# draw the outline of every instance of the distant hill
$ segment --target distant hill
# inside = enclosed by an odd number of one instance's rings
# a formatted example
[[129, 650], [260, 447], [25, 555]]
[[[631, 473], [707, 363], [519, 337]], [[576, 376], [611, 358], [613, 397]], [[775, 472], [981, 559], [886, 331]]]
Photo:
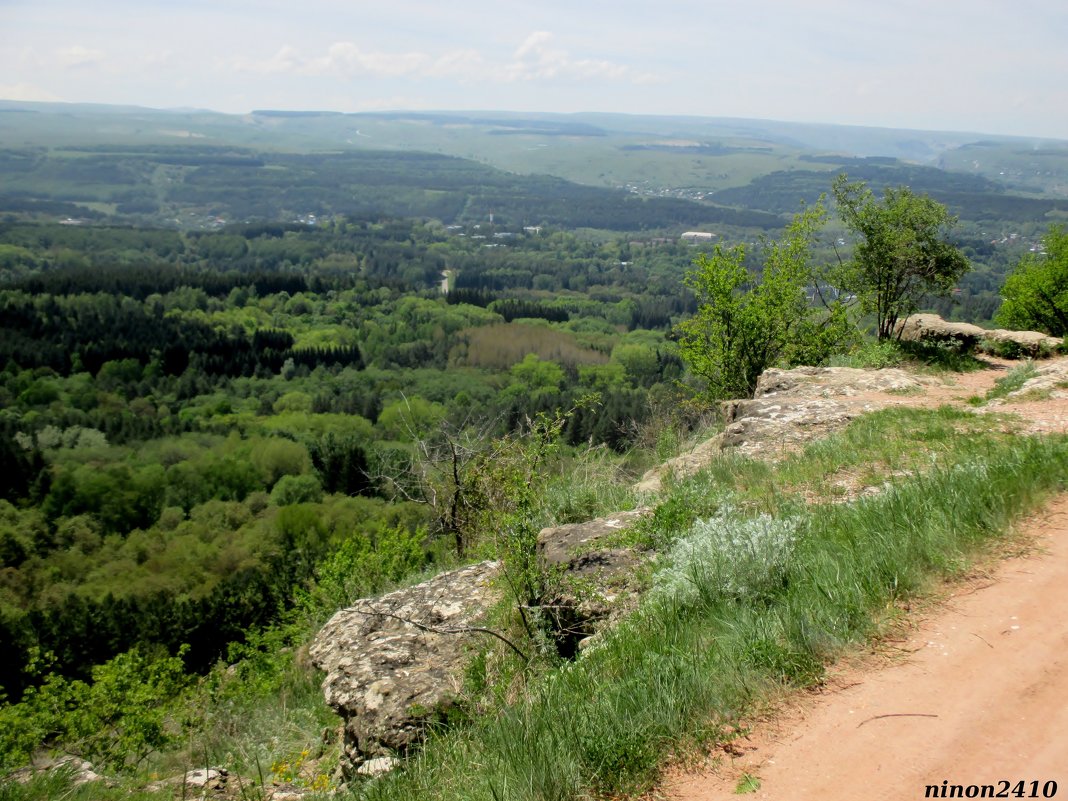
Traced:
[[965, 220], [1043, 221], [1068, 216], [1068, 141], [741, 119], [589, 113], [549, 114], [470, 111], [343, 113], [328, 111], [258, 110], [246, 115], [79, 104], [0, 103], [0, 209], [13, 213], [71, 203], [91, 213], [186, 225], [198, 218], [282, 218], [310, 214], [398, 214], [467, 221], [492, 212], [508, 222], [631, 230], [706, 225], [774, 229], [801, 199], [814, 200], [842, 170], [879, 186], [906, 183], [943, 201]]

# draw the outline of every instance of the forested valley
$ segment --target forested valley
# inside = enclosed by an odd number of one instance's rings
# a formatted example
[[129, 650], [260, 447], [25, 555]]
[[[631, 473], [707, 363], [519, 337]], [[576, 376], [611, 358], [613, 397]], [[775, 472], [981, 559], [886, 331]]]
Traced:
[[[401, 539], [408, 549], [396, 571], [416, 568], [435, 556], [425, 507], [398, 499], [378, 477], [401, 475], [412, 443], [444, 424], [478, 422], [500, 436], [539, 414], [572, 407], [586, 394], [597, 401], [568, 417], [567, 444], [627, 452], [652, 403], [673, 399], [683, 367], [668, 336], [671, 321], [693, 306], [676, 284], [692, 253], [686, 246], [596, 245], [563, 233], [511, 234], [498, 249], [437, 224], [413, 221], [357, 222], [340, 220], [320, 227], [266, 224], [191, 235], [176, 232], [7, 223], [0, 232], [14, 266], [2, 291], [2, 483], [3, 637], [10, 648], [0, 681], [11, 702], [38, 679], [32, 654], [49, 654], [50, 668], [75, 677], [140, 642], [176, 651], [186, 643], [185, 664], [204, 671], [247, 629], [269, 622], [315, 574], [317, 562], [347, 539]], [[448, 295], [439, 288], [446, 270], [457, 277]]]

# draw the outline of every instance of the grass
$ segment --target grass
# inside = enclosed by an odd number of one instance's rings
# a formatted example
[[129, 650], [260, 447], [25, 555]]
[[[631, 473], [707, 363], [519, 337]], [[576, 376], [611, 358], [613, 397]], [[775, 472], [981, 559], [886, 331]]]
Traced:
[[[979, 548], [1068, 480], [1068, 444], [1064, 441], [990, 436], [956, 437], [940, 461], [922, 477], [903, 480], [878, 495], [847, 504], [798, 508], [785, 494], [773, 514], [793, 514], [798, 532], [789, 548], [774, 551], [782, 569], [765, 575], [754, 590], [715, 591], [702, 570], [691, 571], [699, 592], [654, 594], [641, 610], [578, 660], [546, 673], [519, 701], [465, 729], [440, 732], [399, 772], [352, 789], [354, 797], [383, 801], [400, 798], [554, 801], [641, 792], [650, 786], [666, 754], [711, 743], [721, 729], [785, 686], [803, 686], [819, 680], [825, 665], [845, 647], [875, 633], [888, 610], [943, 576], [955, 574]], [[671, 497], [659, 511], [659, 525], [683, 525], [674, 538], [684, 536], [691, 526], [671, 515]], [[725, 497], [722, 490], [705, 492], [702, 513]], [[685, 576], [686, 558], [676, 555], [671, 569]], [[690, 498], [700, 495], [688, 484], [675, 490]], [[716, 479], [708, 474], [692, 481], [714, 487]]]
[[994, 387], [989, 390], [981, 401], [985, 403], [992, 400], [1005, 398], [1011, 393], [1020, 390], [1026, 382], [1037, 375], [1037, 369], [1031, 360], [1025, 362], [1015, 366], [1005, 375], [995, 381]]
[[685, 526], [695, 519], [713, 514], [722, 502], [724, 490], [728, 490], [736, 501], [752, 508], [770, 511], [781, 508], [786, 501], [808, 504], [834, 500], [920, 472], [972, 456], [972, 446], [999, 435], [992, 429], [1012, 426], [1008, 417], [986, 415], [982, 417], [948, 406], [932, 410], [889, 408], [862, 416], [841, 431], [811, 444], [774, 465], [728, 452], [718, 455], [705, 470], [706, 477], [678, 482], [642, 533], [654, 544], [662, 537], [668, 517], [675, 516]]
[[735, 794], [745, 794], [758, 791], [761, 787], [761, 783], [759, 778], [749, 773], [743, 773], [738, 782], [735, 790]]

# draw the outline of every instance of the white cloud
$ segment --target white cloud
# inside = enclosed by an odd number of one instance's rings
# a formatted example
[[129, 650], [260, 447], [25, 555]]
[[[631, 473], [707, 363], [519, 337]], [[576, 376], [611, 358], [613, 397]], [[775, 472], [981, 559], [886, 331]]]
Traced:
[[386, 77], [397, 77], [414, 74], [424, 69], [433, 60], [427, 54], [418, 52], [396, 53], [365, 51], [352, 42], [336, 42], [328, 47], [322, 55], [306, 57], [291, 45], [284, 45], [271, 57], [261, 60], [242, 58], [231, 59], [230, 65], [235, 71], [264, 74], [295, 74], [307, 76], [339, 76], [370, 75]]
[[565, 78], [599, 78], [617, 80], [631, 78], [631, 72], [629, 67], [606, 60], [573, 59], [567, 51], [552, 47], [553, 35], [546, 31], [537, 31], [530, 34], [515, 52], [513, 59], [504, 70], [508, 79], [524, 81]]
[[592, 79], [625, 80], [637, 83], [655, 82], [657, 77], [649, 73], [636, 74], [629, 67], [606, 60], [575, 59], [566, 51], [553, 46], [553, 35], [543, 30], [529, 34], [507, 61], [494, 62], [475, 49], [467, 48], [448, 51], [436, 56], [422, 51], [395, 52], [369, 51], [350, 41], [334, 42], [321, 55], [305, 56], [291, 45], [284, 45], [271, 57], [259, 60], [243, 58], [231, 59], [230, 66], [236, 71], [263, 74], [348, 77], [365, 75], [386, 78], [451, 78], [469, 81], [509, 82], [518, 81], [547, 81], [561, 79]]
[[16, 84], [0, 84], [0, 98], [17, 101], [34, 102], [62, 102], [64, 99], [40, 87], [24, 83]]
[[435, 77], [452, 77], [464, 79], [472, 79], [484, 76], [495, 67], [490, 66], [482, 55], [477, 50], [469, 49], [450, 51], [439, 57], [427, 71], [428, 75]]
[[325, 55], [308, 60], [300, 69], [303, 74], [314, 75], [330, 74], [343, 76], [365, 74], [389, 77], [411, 75], [422, 70], [432, 59], [426, 54], [420, 52], [392, 53], [363, 51], [353, 42], [337, 42], [330, 46]]
[[241, 57], [235, 58], [230, 61], [231, 68], [236, 71], [243, 72], [265, 74], [276, 74], [293, 72], [300, 66], [300, 60], [297, 51], [291, 45], [283, 45], [272, 57], [262, 60], [248, 59]]
[[85, 68], [91, 66], [96, 66], [103, 62], [105, 55], [102, 51], [85, 47], [80, 45], [74, 45], [57, 51], [56, 55], [58, 64], [63, 67], [69, 69]]

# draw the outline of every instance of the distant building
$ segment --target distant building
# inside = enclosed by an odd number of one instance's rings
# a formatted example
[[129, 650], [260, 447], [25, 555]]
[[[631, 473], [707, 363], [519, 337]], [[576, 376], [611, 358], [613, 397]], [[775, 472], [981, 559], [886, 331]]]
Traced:
[[687, 241], [709, 241], [714, 238], [717, 234], [705, 232], [689, 231], [682, 233], [680, 239]]

